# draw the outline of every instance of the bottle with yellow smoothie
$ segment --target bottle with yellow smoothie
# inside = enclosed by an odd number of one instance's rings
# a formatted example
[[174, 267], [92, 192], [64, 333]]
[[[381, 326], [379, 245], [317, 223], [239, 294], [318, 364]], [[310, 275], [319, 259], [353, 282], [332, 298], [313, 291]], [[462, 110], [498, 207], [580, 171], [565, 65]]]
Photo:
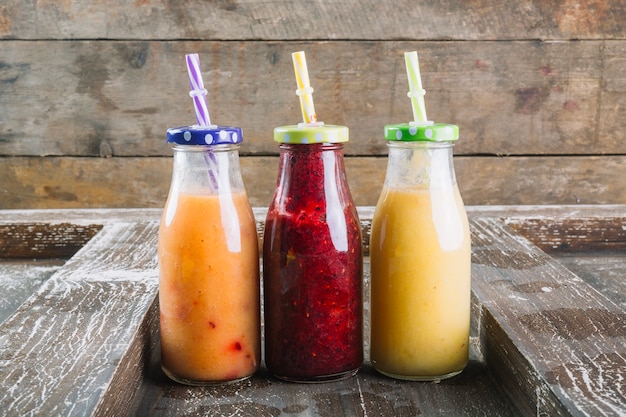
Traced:
[[260, 362], [260, 281], [258, 241], [254, 216], [246, 195], [239, 167], [238, 147], [242, 139], [241, 129], [235, 127], [213, 126], [195, 126], [167, 129], [167, 141], [173, 143], [174, 157], [172, 181], [168, 199], [160, 222], [158, 249], [160, 273], [159, 289], [161, 360], [162, 368], [166, 375], [177, 382], [192, 385], [208, 385], [239, 381], [248, 378], [258, 369]]
[[452, 149], [460, 131], [456, 125], [421, 121], [385, 126], [385, 138], [388, 142], [388, 163], [384, 186], [376, 207], [372, 223], [370, 246], [371, 268], [371, 326], [370, 359], [375, 369], [390, 377], [409, 380], [439, 380], [459, 374], [468, 362], [470, 319], [470, 237], [467, 217], [455, 178]]

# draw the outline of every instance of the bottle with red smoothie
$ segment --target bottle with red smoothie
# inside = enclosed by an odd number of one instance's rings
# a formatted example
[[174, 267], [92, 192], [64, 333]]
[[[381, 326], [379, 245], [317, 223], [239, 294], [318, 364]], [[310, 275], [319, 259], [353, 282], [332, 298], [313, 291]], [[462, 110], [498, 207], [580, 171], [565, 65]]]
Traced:
[[274, 132], [274, 140], [280, 143], [279, 174], [274, 196], [268, 211], [265, 227], [263, 257], [265, 332], [265, 359], [268, 370], [279, 379], [302, 382], [318, 382], [342, 379], [355, 375], [363, 362], [362, 295], [362, 239], [359, 219], [347, 183], [343, 159], [343, 143], [348, 142], [348, 129], [344, 126], [328, 125], [319, 122], [277, 127]]

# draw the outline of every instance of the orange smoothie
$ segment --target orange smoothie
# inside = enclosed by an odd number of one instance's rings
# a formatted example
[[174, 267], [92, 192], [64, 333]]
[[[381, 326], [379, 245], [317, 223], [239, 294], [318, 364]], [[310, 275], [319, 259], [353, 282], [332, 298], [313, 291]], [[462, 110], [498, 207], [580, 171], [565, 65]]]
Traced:
[[160, 331], [163, 369], [168, 376], [180, 382], [195, 384], [214, 383], [244, 379], [256, 371], [260, 363], [260, 316], [258, 244], [254, 217], [245, 193], [210, 195], [179, 194], [176, 201], [168, 201], [161, 222], [159, 237], [160, 289]]
[[383, 189], [372, 223], [370, 252], [371, 260], [371, 360], [374, 367], [383, 374], [403, 379], [420, 380], [431, 380], [454, 375], [464, 368], [468, 359], [470, 316], [470, 242], [468, 221], [457, 185], [437, 189], [414, 188], [410, 189]]

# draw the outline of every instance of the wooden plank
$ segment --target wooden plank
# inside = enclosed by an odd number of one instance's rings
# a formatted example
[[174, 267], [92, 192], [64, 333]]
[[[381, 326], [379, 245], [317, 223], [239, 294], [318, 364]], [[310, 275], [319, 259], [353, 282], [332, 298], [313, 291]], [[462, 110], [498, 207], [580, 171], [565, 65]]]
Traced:
[[[26, 261], [22, 260], [8, 260], [0, 259], [0, 295], [0, 323], [13, 314], [23, 302], [29, 298], [41, 285], [63, 265], [64, 260], [60, 259], [30, 260]], [[0, 231], [0, 239], [4, 232]]]
[[[621, 118], [622, 122], [620, 130], [624, 130], [626, 115], [626, 96], [623, 92], [626, 87], [626, 80], [623, 69], [626, 68], [626, 59], [625, 48], [613, 42], [609, 42], [604, 45], [604, 52], [601, 54], [606, 58], [602, 65], [605, 67], [606, 74], [617, 74], [621, 73], [623, 75], [609, 76], [601, 82], [604, 84], [601, 93], [603, 97], [600, 101], [600, 105], [597, 109], [599, 114], [598, 127], [600, 130], [597, 137], [603, 137], [610, 141], [612, 133], [610, 130], [603, 130], [610, 127], [612, 122], [605, 123], [605, 120], [617, 120]], [[618, 133], [614, 140], [622, 140], [625, 138], [623, 134]], [[613, 106], [606, 106], [613, 101]]]
[[[482, 218], [493, 219], [499, 219], [508, 225], [521, 222], [524, 218], [531, 219], [543, 218], [564, 219], [574, 219], [578, 217], [593, 219], [600, 219], [604, 217], [615, 218], [622, 216], [626, 211], [626, 205], [622, 204], [581, 204], [559, 205], [542, 205], [486, 205], [468, 206], [466, 209], [470, 215]], [[539, 234], [542, 232], [538, 231], [534, 234]]]
[[619, 217], [589, 218], [557, 219], [546, 217], [542, 217], [518, 219], [511, 219], [506, 222], [519, 233], [527, 238], [544, 251], [549, 253], [566, 254], [573, 252], [596, 253], [603, 251], [616, 252], [622, 252], [626, 250], [626, 219], [620, 215]]
[[53, 229], [59, 224], [70, 224], [83, 226], [94, 225], [103, 226], [104, 224], [120, 222], [124, 223], [133, 222], [141, 222], [148, 218], [153, 218], [160, 215], [161, 209], [138, 208], [140, 209], [126, 208], [113, 210], [105, 208], [95, 208], [86, 210], [82, 209], [36, 209], [22, 210], [24, 209], [7, 210], [3, 209], [0, 213], [0, 225], [4, 226], [13, 225], [38, 224], [44, 223]]
[[[0, 159], [0, 177], [4, 179], [0, 186], [0, 208], [22, 208], [141, 207], [162, 208], [167, 197], [171, 176], [171, 158], [64, 158], [15, 157]], [[457, 179], [466, 205], [485, 205], [612, 204], [626, 202], [626, 183], [615, 178], [626, 178], [626, 156], [537, 157], [472, 157], [456, 156], [455, 160]], [[346, 157], [346, 169], [352, 195], [358, 206], [375, 206], [384, 180], [387, 158]], [[272, 156], [241, 157], [242, 174], [252, 206], [267, 207], [272, 199], [277, 177], [277, 158]]]
[[200, 388], [192, 388], [172, 384], [160, 374], [158, 369], [153, 368], [154, 373], [134, 416], [194, 416], [217, 415], [262, 416], [293, 415], [302, 416], [383, 416], [406, 417], [421, 415], [444, 415], [467, 416], [490, 415], [506, 417], [519, 415], [504, 396], [500, 395], [498, 388], [478, 362], [472, 361], [466, 370], [455, 379], [435, 384], [424, 384], [393, 380], [381, 377], [369, 366], [364, 367], [355, 378], [345, 381], [313, 385], [291, 384], [269, 377], [264, 370], [245, 383], [235, 386]]
[[[99, 410], [98, 415], [122, 415], [121, 410], [127, 406], [136, 391], [117, 379], [123, 374], [125, 380], [135, 383], [142, 378], [145, 349], [128, 349], [143, 340], [135, 341], [136, 333], [144, 324], [148, 310], [154, 316], [153, 304], [157, 290], [156, 234], [157, 224], [154, 220], [141, 223], [119, 223], [106, 227], [49, 279], [11, 316], [0, 327], [0, 408], [5, 416], [32, 415], [92, 415], [93, 410]], [[110, 387], [126, 388], [115, 392], [116, 401], [104, 406], [99, 405]], [[124, 367], [130, 368], [127, 372], [119, 372]]]
[[456, 158], [457, 178], [466, 205], [564, 205], [587, 204], [618, 204], [626, 202], [626, 184], [615, 180], [615, 174], [622, 171], [621, 165], [626, 161], [620, 156], [574, 156], [570, 157], [552, 157]]
[[431, 119], [461, 125], [461, 139], [456, 147], [457, 154], [471, 155], [626, 154], [624, 53], [626, 40], [541, 42], [535, 41], [476, 42], [472, 41], [445, 42], [369, 41], [292, 42], [92, 41], [3, 41], [0, 50], [0, 106], [3, 110], [0, 126], [0, 155], [126, 156], [170, 156], [170, 150], [164, 140], [166, 128], [195, 123], [183, 55], [196, 50], [201, 56], [212, 119], [222, 124], [234, 124], [244, 127], [244, 143], [242, 155], [275, 155], [279, 151], [272, 139], [274, 126], [296, 123], [302, 119], [296, 97], [290, 52], [306, 50], [318, 114], [327, 123], [344, 124], [351, 128], [351, 141], [345, 149], [348, 155], [384, 155], [387, 151], [382, 137], [384, 124], [409, 121], [412, 116], [406, 93], [408, 89], [402, 56], [403, 51], [418, 49], [427, 99], [428, 114]]
[[565, 0], [545, 2], [511, 2], [439, 0], [426, 3], [401, 0], [386, 5], [373, 0], [311, 1], [298, 1], [286, 3], [278, 1], [241, 1], [207, 2], [192, 0], [164, 4], [156, 0], [112, 3], [103, 1], [88, 1], [25, 3], [19, 0], [6, 0], [3, 5], [4, 13], [0, 28], [0, 38], [40, 39], [97, 39], [101, 38], [134, 39], [156, 38], [163, 39], [311, 39], [517, 39], [601, 39], [624, 38], [625, 31], [623, 23], [626, 16], [626, 6], [622, 0], [616, 1], [572, 2]]
[[619, 254], [615, 254], [598, 252], [583, 254], [579, 253], [574, 256], [558, 256], [558, 261], [590, 285], [616, 304], [621, 306], [622, 310], [626, 311], [626, 277], [626, 257], [623, 253]]
[[499, 341], [495, 344], [486, 344], [485, 360], [525, 415], [568, 416], [572, 415], [597, 416], [619, 415], [625, 411], [626, 395], [621, 382], [626, 368], [626, 313], [557, 262], [496, 220], [472, 219], [472, 289], [487, 311], [483, 316], [483, 335]]
[[66, 223], [52, 225], [48, 224], [38, 223], [34, 224], [18, 224], [0, 225], [0, 258], [68, 258], [73, 255], [83, 246], [101, 229], [101, 225], [91, 225], [85, 226]]

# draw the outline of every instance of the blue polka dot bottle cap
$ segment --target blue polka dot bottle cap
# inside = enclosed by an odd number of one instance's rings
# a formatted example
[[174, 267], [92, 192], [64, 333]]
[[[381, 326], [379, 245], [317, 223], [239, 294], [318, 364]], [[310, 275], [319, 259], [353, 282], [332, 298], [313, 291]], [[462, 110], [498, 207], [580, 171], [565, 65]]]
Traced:
[[187, 126], [167, 129], [167, 142], [185, 145], [209, 145], [232, 144], [240, 144], [243, 140], [242, 129], [238, 127], [224, 126], [202, 126], [195, 125], [191, 126]]
[[457, 125], [449, 124], [441, 124], [437, 123], [428, 125], [406, 123], [402, 124], [398, 124], [386, 125], [384, 129], [384, 135], [386, 140], [401, 141], [411, 142], [412, 141], [447, 142], [457, 141], [459, 136], [459, 129]]
[[274, 139], [276, 142], [290, 144], [305, 144], [328, 143], [343, 143], [349, 141], [349, 131], [348, 127], [339, 125], [327, 125], [320, 122], [308, 124], [302, 123], [295, 125], [279, 126], [274, 129]]

